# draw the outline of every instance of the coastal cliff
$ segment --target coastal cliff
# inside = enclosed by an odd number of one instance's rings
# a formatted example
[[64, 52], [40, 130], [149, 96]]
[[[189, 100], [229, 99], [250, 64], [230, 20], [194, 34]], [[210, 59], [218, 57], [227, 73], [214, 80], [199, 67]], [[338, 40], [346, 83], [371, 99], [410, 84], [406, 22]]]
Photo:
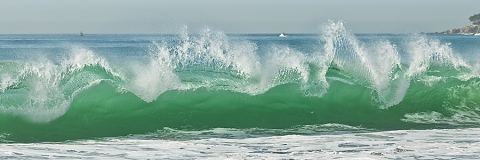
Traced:
[[448, 30], [441, 32], [438, 33], [442, 34], [472, 34], [479, 33], [480, 31], [480, 25], [477, 24], [474, 24], [460, 28]]

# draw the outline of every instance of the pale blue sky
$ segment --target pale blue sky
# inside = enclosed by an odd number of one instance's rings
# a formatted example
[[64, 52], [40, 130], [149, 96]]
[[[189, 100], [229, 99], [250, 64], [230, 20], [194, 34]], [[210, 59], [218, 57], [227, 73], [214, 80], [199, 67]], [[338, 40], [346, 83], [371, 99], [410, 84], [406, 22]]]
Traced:
[[320, 33], [319, 26], [329, 19], [344, 21], [348, 29], [355, 33], [396, 33], [433, 32], [462, 27], [470, 24], [467, 17], [480, 12], [480, 0], [385, 0], [0, 0], [0, 34], [61, 33], [77, 33], [81, 31], [89, 33], [178, 33], [185, 24], [193, 32], [206, 26], [227, 33]]

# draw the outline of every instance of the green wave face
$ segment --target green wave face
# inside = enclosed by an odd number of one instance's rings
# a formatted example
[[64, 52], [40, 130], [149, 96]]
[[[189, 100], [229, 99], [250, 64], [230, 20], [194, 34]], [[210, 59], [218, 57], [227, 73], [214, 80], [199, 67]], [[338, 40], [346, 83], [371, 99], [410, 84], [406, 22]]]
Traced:
[[[156, 133], [160, 134], [169, 129], [184, 131], [193, 131], [226, 128], [244, 130], [251, 132], [275, 132], [282, 130], [291, 134], [301, 134], [294, 129], [323, 127], [327, 130], [332, 129], [332, 123], [369, 130], [423, 129], [474, 126], [480, 125], [479, 105], [480, 65], [472, 58], [465, 60], [468, 55], [458, 55], [455, 49], [470, 45], [469, 39], [459, 39], [462, 45], [446, 43], [424, 35], [386, 36], [394, 40], [384, 40], [368, 34], [361, 40], [346, 30], [341, 22], [330, 22], [323, 27], [321, 35], [295, 36], [280, 40], [262, 35], [233, 36], [233, 40], [223, 33], [207, 30], [198, 35], [189, 35], [186, 31], [178, 36], [162, 36], [167, 40], [148, 41], [148, 48], [129, 48], [124, 46], [144, 44], [134, 40], [118, 41], [92, 39], [93, 49], [72, 46], [66, 53], [51, 53], [53, 57], [31, 60], [24, 58], [17, 60], [0, 59], [0, 142], [42, 142], [87, 139]], [[321, 134], [316, 130], [307, 134]], [[125, 50], [129, 53], [118, 53]]]
[[[77, 94], [71, 102], [67, 111], [56, 119], [46, 122], [35, 122], [27, 117], [8, 113], [0, 114], [0, 129], [7, 140], [18, 142], [62, 141], [66, 140], [102, 137], [122, 136], [133, 134], [153, 133], [166, 127], [181, 130], [202, 130], [216, 128], [230, 128], [245, 129], [250, 128], [287, 129], [297, 126], [335, 123], [381, 130], [399, 129], [448, 127], [448, 124], [463, 125], [478, 124], [477, 115], [467, 115], [466, 113], [475, 112], [478, 100], [475, 96], [478, 92], [478, 79], [465, 82], [454, 80], [450, 82], [427, 86], [423, 83], [412, 83], [401, 103], [385, 109], [379, 108], [382, 102], [375, 102], [375, 91], [358, 84], [348, 84], [337, 80], [329, 81], [330, 86], [329, 91], [321, 97], [305, 96], [299, 84], [290, 83], [277, 86], [262, 94], [253, 95], [225, 90], [215, 90], [204, 88], [200, 88], [192, 90], [173, 90], [165, 92], [152, 102], [146, 102], [131, 92], [123, 92], [109, 82], [102, 82]], [[454, 118], [462, 117], [465, 121]]]

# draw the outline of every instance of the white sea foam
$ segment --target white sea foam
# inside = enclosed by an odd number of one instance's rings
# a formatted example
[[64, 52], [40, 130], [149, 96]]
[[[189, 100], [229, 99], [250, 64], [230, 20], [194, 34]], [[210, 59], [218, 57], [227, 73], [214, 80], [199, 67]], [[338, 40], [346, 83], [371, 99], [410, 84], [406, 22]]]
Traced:
[[476, 159], [480, 158], [477, 152], [480, 148], [480, 138], [476, 135], [480, 130], [476, 128], [466, 129], [404, 130], [360, 133], [352, 133], [317, 135], [304, 135], [270, 136], [250, 138], [203, 138], [196, 140], [180, 140], [138, 139], [134, 137], [120, 138], [110, 138], [102, 140], [91, 140], [55, 143], [4, 144], [0, 144], [0, 156], [6, 158], [21, 159], [25, 158], [32, 159], [46, 158], [55, 159], [109, 158], [130, 159], [247, 159], [413, 159]]

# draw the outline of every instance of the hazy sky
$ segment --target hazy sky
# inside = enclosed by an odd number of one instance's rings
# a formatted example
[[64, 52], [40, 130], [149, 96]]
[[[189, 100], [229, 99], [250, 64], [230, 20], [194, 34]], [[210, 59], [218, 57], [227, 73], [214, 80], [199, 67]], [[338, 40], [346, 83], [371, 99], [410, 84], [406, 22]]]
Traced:
[[0, 34], [61, 33], [77, 33], [81, 31], [88, 33], [178, 33], [185, 24], [191, 32], [207, 27], [229, 33], [320, 33], [319, 26], [329, 20], [343, 20], [347, 28], [355, 33], [396, 33], [433, 32], [462, 27], [470, 24], [467, 17], [480, 12], [480, 0], [357, 0], [0, 0]]

